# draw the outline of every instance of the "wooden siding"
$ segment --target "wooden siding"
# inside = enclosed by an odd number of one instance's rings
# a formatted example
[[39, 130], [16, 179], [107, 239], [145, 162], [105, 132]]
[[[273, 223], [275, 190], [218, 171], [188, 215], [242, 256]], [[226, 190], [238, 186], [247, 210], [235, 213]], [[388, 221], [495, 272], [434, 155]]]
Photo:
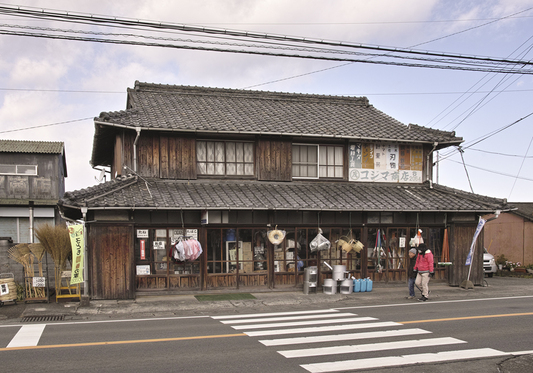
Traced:
[[[196, 142], [194, 138], [173, 136], [166, 133], [151, 133], [147, 131], [142, 131], [137, 143], [137, 172], [140, 176], [167, 179], [180, 179], [189, 180], [197, 178], [196, 167]], [[117, 176], [122, 173], [117, 169], [120, 167], [119, 162], [131, 169], [126, 171], [125, 174], [131, 173], [131, 170], [135, 170], [133, 157], [136, 132], [128, 131], [123, 133], [123, 139], [118, 135], [115, 144], [115, 151], [114, 155], [113, 168], [117, 170]]]
[[263, 140], [258, 140], [256, 148], [256, 158], [257, 176], [258, 180], [287, 181], [291, 181], [292, 175], [292, 141]]
[[[469, 267], [465, 265], [475, 231], [477, 225], [453, 225], [450, 230], [450, 259], [453, 264], [450, 266], [448, 274], [448, 282], [450, 286], [460, 286], [463, 281], [467, 280]], [[477, 240], [472, 264], [472, 268], [470, 276], [470, 280], [475, 285], [481, 285], [484, 277], [483, 268], [483, 251], [484, 243], [483, 234], [480, 234]]]
[[134, 279], [135, 281], [134, 264], [133, 241], [133, 226], [127, 225], [92, 225], [89, 231], [89, 256], [90, 260], [89, 265], [92, 299], [133, 299], [135, 294]]
[[36, 154], [14, 153], [0, 153], [0, 164], [31, 165], [36, 165], [38, 175], [0, 175], [0, 199], [10, 199], [57, 200], [62, 197], [64, 190], [64, 171], [62, 165], [62, 156], [57, 154]]

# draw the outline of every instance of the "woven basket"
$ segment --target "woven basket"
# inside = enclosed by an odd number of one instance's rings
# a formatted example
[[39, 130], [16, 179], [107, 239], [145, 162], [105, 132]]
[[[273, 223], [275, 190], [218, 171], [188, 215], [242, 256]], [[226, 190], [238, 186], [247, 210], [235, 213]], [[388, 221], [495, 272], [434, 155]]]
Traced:
[[7, 290], [8, 288], [9, 293], [1, 295], [0, 296], [0, 301], [6, 301], [13, 300], [17, 299], [17, 290], [14, 278], [0, 278], [0, 285], [4, 288], [7, 284]]

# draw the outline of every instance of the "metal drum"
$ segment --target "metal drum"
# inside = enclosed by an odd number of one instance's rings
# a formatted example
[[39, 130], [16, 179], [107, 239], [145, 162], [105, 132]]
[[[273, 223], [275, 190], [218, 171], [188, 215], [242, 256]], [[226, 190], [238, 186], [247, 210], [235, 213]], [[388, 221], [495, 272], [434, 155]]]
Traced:
[[331, 279], [326, 279], [324, 280], [323, 289], [323, 293], [328, 294], [336, 294], [337, 286], [337, 284], [335, 280]]
[[343, 294], [348, 294], [352, 293], [353, 285], [353, 280], [349, 279], [345, 279], [347, 280], [343, 280], [340, 285], [340, 293]]
[[332, 279], [336, 281], [342, 281], [348, 278], [348, 273], [346, 270], [346, 266], [344, 265], [333, 265], [333, 268]]

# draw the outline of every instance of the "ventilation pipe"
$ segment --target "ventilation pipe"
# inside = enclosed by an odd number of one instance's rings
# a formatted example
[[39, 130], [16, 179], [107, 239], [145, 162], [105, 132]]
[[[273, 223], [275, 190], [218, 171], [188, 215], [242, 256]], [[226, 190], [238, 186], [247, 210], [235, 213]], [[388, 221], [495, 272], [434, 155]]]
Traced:
[[133, 158], [133, 162], [134, 172], [137, 173], [137, 143], [140, 136], [141, 131], [141, 127], [137, 127], [134, 129], [138, 132], [137, 133], [133, 146], [133, 152], [134, 150]]
[[438, 145], [438, 142], [434, 142], [433, 145], [433, 149], [428, 153], [427, 158], [426, 165], [427, 163], [427, 171], [426, 180], [430, 182], [429, 183], [431, 189], [433, 188], [433, 184], [432, 167], [430, 167], [430, 157], [431, 155], [435, 150]]

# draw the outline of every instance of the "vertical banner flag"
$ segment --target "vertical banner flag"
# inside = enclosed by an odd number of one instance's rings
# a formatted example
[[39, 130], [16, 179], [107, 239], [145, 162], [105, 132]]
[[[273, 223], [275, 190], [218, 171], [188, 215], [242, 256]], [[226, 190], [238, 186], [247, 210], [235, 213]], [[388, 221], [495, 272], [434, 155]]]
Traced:
[[467, 257], [465, 265], [467, 266], [471, 264], [472, 262], [472, 258], [475, 248], [475, 243], [486, 221], [480, 217], [479, 220], [473, 239], [468, 256]]
[[84, 243], [83, 228], [83, 224], [69, 226], [68, 229], [70, 236], [72, 251], [72, 263], [71, 284], [83, 283], [84, 252]]

